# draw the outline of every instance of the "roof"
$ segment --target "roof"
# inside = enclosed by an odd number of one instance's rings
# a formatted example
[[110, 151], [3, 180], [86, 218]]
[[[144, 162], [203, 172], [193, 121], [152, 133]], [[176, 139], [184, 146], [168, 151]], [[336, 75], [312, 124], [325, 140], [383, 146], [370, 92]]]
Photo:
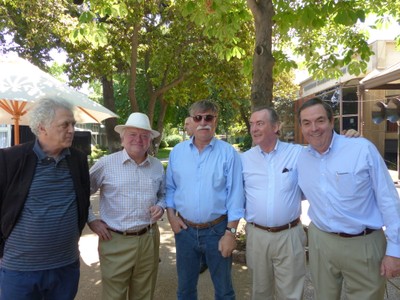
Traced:
[[400, 89], [400, 62], [395, 64], [394, 64], [385, 69], [381, 71], [375, 69], [360, 81], [360, 85], [367, 89]]

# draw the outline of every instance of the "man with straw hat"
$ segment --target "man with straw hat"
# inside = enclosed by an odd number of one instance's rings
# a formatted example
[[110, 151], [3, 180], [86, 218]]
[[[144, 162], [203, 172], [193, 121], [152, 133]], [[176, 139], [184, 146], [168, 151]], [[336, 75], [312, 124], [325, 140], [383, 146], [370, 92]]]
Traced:
[[162, 217], [165, 208], [164, 191], [164, 170], [161, 161], [147, 154], [152, 140], [161, 134], [152, 129], [148, 117], [144, 114], [136, 112], [131, 114], [125, 125], [117, 125], [114, 130], [120, 134], [123, 150], [101, 158], [90, 170], [92, 194], [100, 189], [100, 218], [96, 218], [91, 209], [89, 211], [89, 226], [99, 237], [99, 248], [100, 264], [102, 275], [102, 299], [152, 299], [155, 289], [159, 260], [160, 233], [156, 222]]

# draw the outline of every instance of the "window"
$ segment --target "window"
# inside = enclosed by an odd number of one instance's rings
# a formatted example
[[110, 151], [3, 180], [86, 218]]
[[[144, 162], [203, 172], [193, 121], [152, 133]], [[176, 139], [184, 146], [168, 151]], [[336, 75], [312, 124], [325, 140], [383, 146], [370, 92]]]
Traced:
[[11, 126], [0, 124], [0, 148], [5, 148], [11, 146]]

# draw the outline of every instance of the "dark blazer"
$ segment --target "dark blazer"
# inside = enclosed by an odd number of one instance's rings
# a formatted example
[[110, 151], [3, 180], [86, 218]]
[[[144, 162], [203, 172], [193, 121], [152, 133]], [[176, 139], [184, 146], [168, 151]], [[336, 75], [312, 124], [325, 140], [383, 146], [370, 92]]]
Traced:
[[[19, 217], [25, 203], [26, 199], [34, 174], [37, 158], [33, 150], [34, 141], [8, 148], [0, 149], [0, 232], [1, 236], [0, 245], [0, 257], [3, 256], [4, 243], [10, 234]], [[67, 156], [67, 161], [75, 188], [78, 211], [78, 225], [81, 233], [87, 221], [90, 201], [90, 182], [87, 156], [78, 150], [70, 148], [71, 155]]]

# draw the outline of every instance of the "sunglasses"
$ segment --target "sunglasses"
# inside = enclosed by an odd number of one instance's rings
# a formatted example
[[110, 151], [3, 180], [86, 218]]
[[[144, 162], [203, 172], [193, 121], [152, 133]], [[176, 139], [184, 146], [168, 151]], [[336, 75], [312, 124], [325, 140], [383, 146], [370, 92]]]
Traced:
[[192, 116], [192, 117], [194, 121], [194, 122], [198, 123], [199, 122], [203, 119], [207, 122], [211, 122], [216, 116], [212, 115], [195, 115], [197, 116]]

